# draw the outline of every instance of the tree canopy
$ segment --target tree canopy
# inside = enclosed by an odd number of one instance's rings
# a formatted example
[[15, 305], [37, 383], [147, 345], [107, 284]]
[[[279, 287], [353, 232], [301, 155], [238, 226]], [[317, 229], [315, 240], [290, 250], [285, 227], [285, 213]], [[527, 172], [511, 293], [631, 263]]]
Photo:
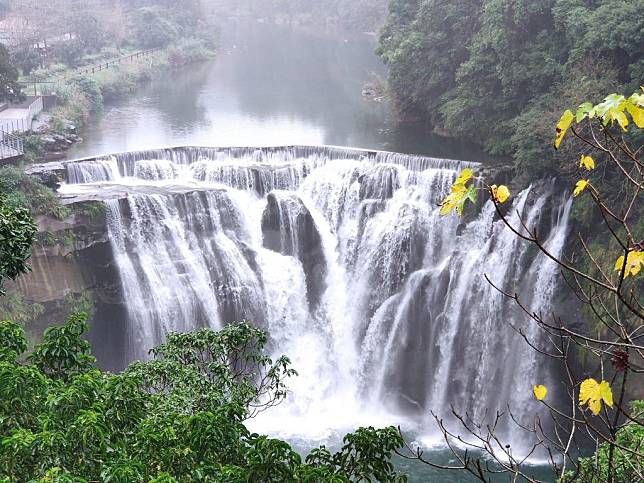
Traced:
[[28, 261], [31, 254], [31, 248], [36, 232], [36, 228], [29, 209], [14, 203], [0, 192], [0, 296], [5, 294], [3, 287], [4, 281], [8, 279], [14, 279], [29, 270]]
[[21, 92], [21, 87], [17, 82], [19, 75], [19, 73], [14, 63], [8, 50], [5, 45], [0, 44], [0, 101], [11, 101], [20, 99], [22, 97]]
[[405, 481], [405, 477], [395, 472], [389, 457], [403, 442], [396, 428], [361, 428], [345, 437], [342, 448], [334, 454], [322, 445], [303, 458], [285, 442], [249, 432], [244, 424], [245, 420], [281, 401], [286, 395], [286, 380], [295, 375], [286, 356], [273, 361], [264, 354], [267, 334], [245, 323], [232, 324], [217, 332], [207, 329], [185, 334], [169, 334], [166, 343], [151, 350], [152, 360], [133, 363], [121, 374], [104, 373], [95, 367], [88, 342], [82, 338], [87, 326], [85, 314], [72, 315], [65, 325], [47, 329], [42, 340], [24, 360], [27, 344], [23, 328], [10, 321], [0, 322], [0, 481], [119, 482], [148, 481], [153, 482], [204, 481], [231, 482], [254, 481], [294, 482]]
[[551, 126], [561, 105], [578, 103], [599, 93], [612, 90], [635, 91], [644, 77], [644, 16], [644, 0], [579, 1], [575, 0], [468, 0], [461, 2], [442, 0], [391, 0], [388, 20], [380, 38], [379, 53], [389, 68], [389, 86], [402, 117], [422, 119], [439, 131], [451, 135], [475, 140], [494, 155], [513, 157], [518, 166], [536, 176], [559, 170], [558, 159], [548, 150]]

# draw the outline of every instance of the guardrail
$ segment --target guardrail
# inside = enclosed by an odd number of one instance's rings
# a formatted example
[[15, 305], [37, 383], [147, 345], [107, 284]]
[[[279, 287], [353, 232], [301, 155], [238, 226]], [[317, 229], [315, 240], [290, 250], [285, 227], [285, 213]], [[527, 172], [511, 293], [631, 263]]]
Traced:
[[0, 119], [0, 132], [5, 132], [3, 133], [10, 134], [16, 132], [24, 132], [29, 129], [26, 129], [25, 120], [21, 118], [14, 119]]
[[24, 154], [24, 147], [23, 140], [19, 137], [0, 129], [0, 162], [5, 159], [13, 158]]
[[25, 124], [31, 129], [32, 122], [34, 117], [38, 114], [43, 111], [44, 106], [43, 101], [43, 96], [37, 96], [33, 102], [29, 106], [27, 115], [25, 120]]
[[[2, 117], [2, 113], [0, 113], [0, 129], [6, 133], [23, 132], [30, 130], [32, 125], [33, 118], [42, 111], [44, 107], [43, 98], [41, 95], [32, 99], [28, 105], [25, 104], [24, 107], [10, 108], [18, 113], [14, 112], [12, 117]], [[17, 117], [18, 114], [21, 117]]]
[[147, 49], [149, 50], [140, 51], [124, 56], [93, 65], [79, 68], [72, 72], [65, 74], [65, 77], [72, 77], [75, 75], [87, 75], [96, 73], [122, 63], [144, 57], [160, 50], [159, 48]]
[[84, 75], [93, 74], [102, 71], [119, 64], [141, 58], [161, 50], [158, 48], [154, 48], [137, 52], [88, 66], [81, 67], [72, 71], [62, 73], [57, 75], [53, 75], [50, 79], [56, 79], [58, 80], [36, 81], [31, 81], [27, 80], [17, 82], [23, 86], [23, 91], [28, 95], [41, 96], [51, 96], [53, 91], [53, 87], [56, 83], [73, 77], [77, 75]]

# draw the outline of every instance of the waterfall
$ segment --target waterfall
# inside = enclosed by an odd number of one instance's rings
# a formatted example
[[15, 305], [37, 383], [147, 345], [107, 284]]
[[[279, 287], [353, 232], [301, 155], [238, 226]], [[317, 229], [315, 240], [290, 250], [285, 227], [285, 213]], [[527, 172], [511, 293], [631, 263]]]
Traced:
[[[551, 311], [558, 281], [556, 265], [515, 236], [498, 218], [491, 202], [482, 203], [464, 218], [439, 216], [437, 206], [461, 170], [475, 163], [342, 148], [289, 147], [285, 148], [175, 148], [68, 162], [67, 196], [94, 183], [119, 185], [118, 199], [106, 199], [109, 232], [128, 310], [129, 359], [140, 359], [170, 331], [183, 331], [206, 327], [216, 329], [229, 322], [247, 320], [268, 330], [274, 355], [288, 354], [299, 373], [287, 402], [254, 422], [258, 428], [288, 437], [324, 438], [362, 424], [397, 423], [409, 419], [421, 435], [437, 434], [430, 409], [449, 420], [450, 407], [481, 421], [509, 405], [522, 417], [531, 418], [538, 412], [531, 395], [531, 385], [550, 381], [550, 368], [511, 327], [520, 328], [537, 344], [544, 344], [533, 324], [485, 280], [486, 275], [503, 290], [523, 290], [533, 311]], [[552, 183], [543, 182], [515, 194], [507, 214], [512, 225], [519, 226], [519, 216], [548, 235], [545, 244], [555, 255], [563, 252], [571, 204], [558, 195]], [[511, 426], [498, 429], [512, 439]]]
[[111, 181], [120, 178], [121, 176], [116, 158], [109, 156], [102, 159], [98, 159], [81, 163], [69, 163], [67, 166], [68, 178], [70, 183], [78, 184], [91, 182], [104, 181]]

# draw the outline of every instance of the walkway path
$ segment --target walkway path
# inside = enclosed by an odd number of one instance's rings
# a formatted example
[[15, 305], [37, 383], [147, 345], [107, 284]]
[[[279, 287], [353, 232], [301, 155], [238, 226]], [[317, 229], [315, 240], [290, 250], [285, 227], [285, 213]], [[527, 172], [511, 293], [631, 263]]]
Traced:
[[33, 118], [43, 110], [43, 98], [40, 96], [32, 96], [27, 98], [24, 102], [19, 105], [10, 107], [0, 111], [0, 129], [6, 133], [19, 133], [28, 131], [31, 129]]

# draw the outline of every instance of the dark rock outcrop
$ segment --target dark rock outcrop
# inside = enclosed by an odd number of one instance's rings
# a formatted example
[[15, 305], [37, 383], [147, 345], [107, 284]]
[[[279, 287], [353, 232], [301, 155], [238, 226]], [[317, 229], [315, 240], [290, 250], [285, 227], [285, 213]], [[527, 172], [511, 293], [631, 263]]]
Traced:
[[299, 197], [291, 193], [281, 193], [271, 192], [267, 198], [267, 205], [262, 218], [263, 246], [284, 255], [294, 256], [301, 261], [306, 278], [307, 298], [310, 308], [313, 312], [319, 305], [326, 286], [327, 266], [320, 234], [311, 213]]

